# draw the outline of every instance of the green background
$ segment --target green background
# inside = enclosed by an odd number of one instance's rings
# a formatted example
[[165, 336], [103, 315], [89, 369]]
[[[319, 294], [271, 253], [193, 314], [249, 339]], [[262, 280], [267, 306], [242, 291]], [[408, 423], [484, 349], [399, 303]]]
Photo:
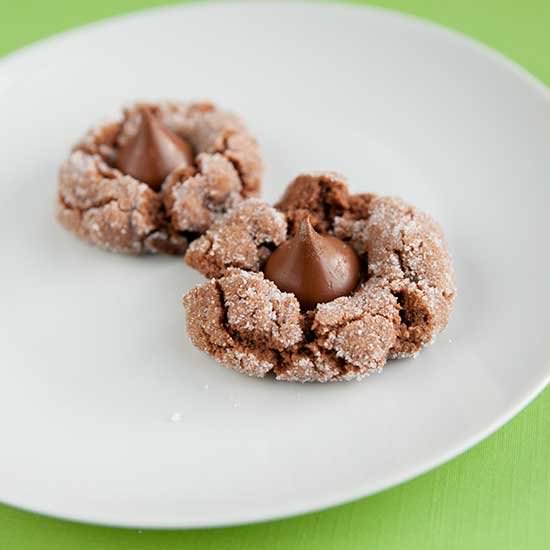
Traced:
[[[401, 486], [345, 506], [288, 520], [234, 528], [184, 531], [144, 531], [95, 527], [45, 518], [0, 505], [0, 550], [38, 549], [73, 550], [103, 549], [160, 550], [181, 548], [208, 549], [350, 549], [484, 549], [550, 549], [550, 393], [548, 389], [513, 421], [477, 447], [442, 467]], [[412, 13], [462, 31], [490, 45], [521, 64], [545, 82], [550, 83], [550, 0], [381, 0], [375, 4]], [[112, 15], [171, 2], [150, 0], [100, 0], [80, 2], [74, 0], [20, 1], [0, 0], [0, 55], [55, 32]]]

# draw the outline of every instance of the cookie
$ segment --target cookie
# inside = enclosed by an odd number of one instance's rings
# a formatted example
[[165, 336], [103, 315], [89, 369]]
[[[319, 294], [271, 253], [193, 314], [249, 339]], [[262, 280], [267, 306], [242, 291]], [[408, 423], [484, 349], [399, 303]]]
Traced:
[[[455, 296], [455, 287], [451, 260], [441, 228], [431, 217], [400, 199], [369, 194], [350, 195], [345, 178], [333, 173], [312, 173], [299, 175], [289, 186], [276, 209], [258, 201], [244, 201], [237, 209], [216, 222], [204, 235], [192, 243], [186, 255], [186, 262], [212, 279], [188, 292], [183, 300], [186, 313], [187, 330], [193, 344], [226, 366], [251, 376], [274, 375], [277, 380], [304, 382], [321, 382], [360, 379], [374, 372], [379, 372], [389, 359], [414, 356], [446, 326]], [[352, 292], [327, 302], [304, 308], [296, 294], [282, 290], [262, 273], [274, 248], [299, 237], [299, 228], [306, 218], [321, 235], [333, 235], [354, 249], [361, 266], [359, 284]]]
[[154, 253], [183, 254], [190, 242], [209, 228], [212, 223], [244, 198], [257, 195], [261, 187], [262, 163], [257, 142], [248, 132], [240, 118], [207, 102], [164, 102], [152, 104], [136, 104], [126, 108], [120, 120], [99, 125], [89, 131], [75, 146], [69, 157], [60, 167], [57, 217], [64, 227], [89, 243], [116, 252], [134, 254]]

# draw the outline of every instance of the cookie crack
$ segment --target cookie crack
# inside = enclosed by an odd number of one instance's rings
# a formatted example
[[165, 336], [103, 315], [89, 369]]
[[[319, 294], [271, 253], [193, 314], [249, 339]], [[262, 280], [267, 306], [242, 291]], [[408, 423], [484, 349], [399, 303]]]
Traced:
[[321, 203], [323, 211], [323, 217], [328, 225], [328, 232], [332, 233], [334, 232], [335, 222], [336, 218], [340, 216], [343, 212], [338, 212], [337, 208], [331, 204], [330, 197], [331, 189], [330, 184], [325, 181], [321, 181]]
[[[330, 348], [323, 348], [323, 352], [331, 357], [331, 358], [335, 363], [335, 365], [338, 370], [338, 374], [329, 378], [329, 381], [335, 381], [339, 379], [345, 375], [351, 370], [357, 370], [356, 366], [351, 364], [347, 365], [345, 359], [341, 356], [339, 356], [337, 350]], [[322, 375], [323, 371], [317, 365], [315, 360], [313, 360], [314, 370], [318, 373]]]
[[134, 225], [133, 212], [141, 212], [138, 206], [134, 204], [129, 208], [123, 208], [120, 203], [120, 199], [115, 197], [111, 197], [104, 200], [93, 202], [90, 206], [83, 208], [76, 205], [69, 205], [62, 194], [58, 194], [58, 200], [64, 208], [73, 212], [77, 212], [80, 219], [85, 214], [100, 210], [110, 205], [115, 205], [116, 209], [121, 213], [128, 214], [127, 219], [127, 230], [130, 234], [134, 234], [139, 242], [140, 250], [143, 251], [144, 247], [144, 242], [153, 234], [162, 228], [156, 224], [153, 228], [144, 234], [138, 236], [136, 232], [134, 232]]
[[[260, 360], [254, 352], [254, 350], [249, 341], [231, 327], [228, 318], [228, 311], [225, 292], [218, 279], [213, 279], [214, 285], [220, 302], [222, 313], [219, 320], [221, 325], [226, 333], [233, 342], [242, 346], [245, 350], [256, 358], [256, 360]], [[271, 364], [270, 368], [264, 372], [264, 376], [273, 372], [274, 368], [280, 364], [281, 356], [277, 350], [273, 349], [271, 351], [276, 359], [275, 365]], [[229, 347], [213, 343], [209, 336], [201, 326], [202, 333], [206, 335], [210, 345], [222, 351], [227, 351]]]
[[[277, 300], [271, 298], [269, 301], [273, 315], [271, 318], [276, 328], [278, 335], [283, 334], [283, 324], [279, 318], [277, 311]], [[273, 328], [270, 330], [271, 336], [278, 336], [274, 332]], [[303, 335], [303, 330], [302, 333]]]
[[118, 210], [125, 213], [130, 213], [138, 209], [138, 207], [134, 205], [128, 209], [122, 208], [120, 205], [120, 199], [116, 197], [109, 197], [102, 200], [94, 201], [88, 207], [82, 207], [75, 204], [69, 204], [66, 200], [64, 196], [60, 193], [58, 196], [59, 200], [66, 209], [77, 211], [81, 214], [88, 211], [96, 209], [100, 209], [113, 203], [118, 203]]
[[222, 146], [218, 152], [232, 165], [236, 172], [238, 177], [241, 184], [241, 191], [246, 191], [246, 178], [243, 170], [239, 162], [230, 156], [228, 153], [231, 150], [228, 143], [229, 138], [237, 133], [235, 132], [228, 132], [223, 138]]
[[217, 291], [221, 306], [222, 314], [220, 318], [220, 322], [222, 326], [229, 336], [234, 340], [233, 329], [230, 327], [228, 319], [226, 299], [224, 290], [218, 279], [214, 279], [214, 284]]
[[405, 302], [404, 293], [401, 291], [397, 292], [392, 292], [392, 294], [396, 299], [399, 306], [399, 316], [402, 324], [409, 328], [412, 326], [412, 320], [408, 317], [406, 308], [405, 307]]

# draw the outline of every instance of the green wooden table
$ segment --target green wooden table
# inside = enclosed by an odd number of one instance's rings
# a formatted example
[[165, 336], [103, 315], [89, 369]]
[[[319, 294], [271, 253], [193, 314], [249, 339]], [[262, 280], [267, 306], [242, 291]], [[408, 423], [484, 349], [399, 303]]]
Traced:
[[[34, 515], [5, 506], [0, 506], [0, 550], [81, 550], [98, 549], [165, 550], [178, 548], [240, 550], [265, 548], [286, 550], [331, 549], [403, 549], [534, 550], [550, 548], [550, 393], [549, 389], [514, 420], [482, 444], [442, 467], [401, 486], [345, 506], [288, 520], [242, 527], [191, 531], [141, 531], [88, 526]], [[521, 64], [543, 81], [550, 83], [550, 0], [379, 0], [376, 4], [415, 14], [459, 30], [488, 44]], [[104, 17], [170, 2], [154, 0], [99, 0], [91, 1], [51, 0], [0, 0], [0, 55], [56, 32]]]

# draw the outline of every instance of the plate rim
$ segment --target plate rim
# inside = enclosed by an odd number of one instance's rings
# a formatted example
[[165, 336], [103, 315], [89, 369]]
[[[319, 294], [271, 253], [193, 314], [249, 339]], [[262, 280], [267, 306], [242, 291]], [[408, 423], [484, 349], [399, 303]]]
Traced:
[[[550, 88], [526, 68], [489, 45], [459, 30], [410, 13], [384, 7], [367, 4], [358, 4], [350, 0], [300, 0], [292, 2], [281, 0], [264, 0], [257, 2], [234, 0], [227, 2], [220, 0], [210, 0], [204, 3], [197, 1], [139, 9], [107, 17], [54, 33], [8, 53], [0, 57], [0, 77], [7, 77], [5, 84], [0, 80], [0, 96], [19, 80], [16, 75], [10, 80], [10, 70], [44, 49], [71, 39], [73, 35], [92, 32], [98, 27], [107, 27], [127, 20], [145, 18], [160, 12], [177, 12], [215, 6], [225, 9], [245, 9], [251, 6], [291, 7], [365, 12], [375, 13], [406, 24], [421, 27], [424, 32], [435, 33], [461, 47], [469, 48], [506, 71], [539, 94], [550, 105]], [[287, 502], [283, 509], [272, 507], [269, 512], [239, 514], [240, 519], [188, 520], [175, 523], [171, 521], [143, 521], [109, 520], [99, 515], [84, 517], [77, 512], [59, 514], [54, 510], [20, 503], [0, 498], [0, 503], [22, 511], [38, 514], [46, 517], [100, 526], [162, 530], [179, 529], [214, 528], [255, 524], [314, 513], [357, 501], [405, 483], [435, 469], [458, 457], [495, 433], [523, 410], [550, 385], [550, 359], [546, 359], [546, 373], [519, 396], [508, 410], [476, 433], [452, 446], [445, 452], [412, 467], [406, 468], [397, 474], [380, 479], [367, 490], [359, 484], [353, 491], [344, 490], [342, 494], [333, 492], [325, 498], [315, 498], [315, 503], [308, 503], [303, 500], [296, 505]]]

